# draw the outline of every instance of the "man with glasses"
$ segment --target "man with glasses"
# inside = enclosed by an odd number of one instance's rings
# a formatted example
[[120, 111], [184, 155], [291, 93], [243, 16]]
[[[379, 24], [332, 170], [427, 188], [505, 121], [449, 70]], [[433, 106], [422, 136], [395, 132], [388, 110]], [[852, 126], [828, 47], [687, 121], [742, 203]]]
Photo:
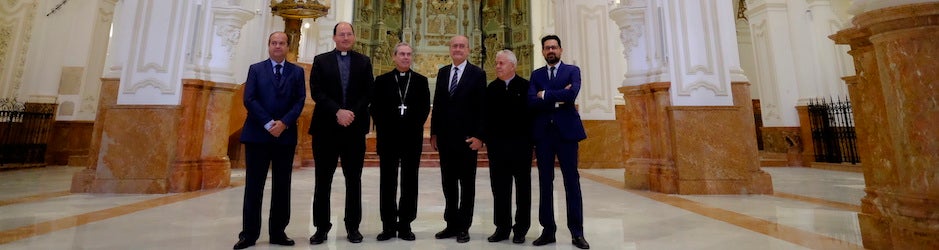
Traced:
[[557, 227], [554, 219], [553, 188], [555, 156], [559, 162], [566, 194], [567, 210], [567, 227], [571, 231], [573, 245], [582, 249], [589, 249], [589, 245], [584, 237], [583, 226], [583, 210], [581, 190], [577, 165], [578, 143], [587, 137], [582, 122], [574, 104], [581, 85], [581, 75], [579, 67], [561, 62], [562, 47], [559, 37], [555, 35], [548, 35], [541, 39], [543, 49], [542, 53], [548, 65], [531, 72], [531, 83], [528, 93], [530, 106], [534, 109], [535, 115], [533, 134], [539, 177], [540, 196], [539, 205], [539, 220], [543, 228], [541, 236], [534, 241], [532, 245], [539, 246], [554, 243]]

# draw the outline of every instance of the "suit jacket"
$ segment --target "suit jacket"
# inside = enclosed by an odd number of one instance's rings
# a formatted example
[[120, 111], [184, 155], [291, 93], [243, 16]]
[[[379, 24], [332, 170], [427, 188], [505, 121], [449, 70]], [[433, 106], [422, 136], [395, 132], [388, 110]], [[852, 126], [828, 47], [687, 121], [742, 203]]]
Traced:
[[[244, 89], [243, 103], [247, 110], [247, 114], [240, 139], [244, 143], [274, 143], [294, 146], [297, 142], [297, 121], [303, 108], [306, 95], [304, 83], [304, 70], [300, 67], [287, 61], [283, 63], [281, 82], [282, 87], [278, 89], [275, 83], [274, 70], [270, 59], [250, 65]], [[288, 128], [278, 137], [274, 137], [263, 126], [272, 120], [281, 120]]]
[[453, 64], [439, 68], [437, 78], [431, 118], [431, 134], [443, 137], [464, 139], [471, 137], [481, 138], [484, 121], [484, 102], [486, 84], [485, 80], [486, 76], [484, 71], [480, 68], [467, 62], [463, 73], [453, 94], [449, 93], [450, 74]]
[[[381, 153], [387, 149], [403, 146], [398, 144], [413, 139], [418, 147], [422, 144], [424, 124], [430, 112], [430, 96], [428, 79], [424, 76], [411, 70], [408, 77], [395, 76], [400, 72], [393, 70], [381, 75], [376, 78], [370, 110], [377, 132], [377, 151]], [[404, 101], [407, 108], [404, 116], [400, 116], [401, 95], [406, 96]]]
[[[331, 134], [348, 129], [349, 131], [362, 134], [369, 133], [369, 118], [368, 108], [370, 93], [373, 83], [372, 65], [369, 57], [354, 51], [349, 51], [350, 63], [349, 81], [344, 101], [338, 57], [339, 51], [334, 50], [315, 56], [310, 77], [310, 92], [315, 104], [310, 127], [308, 133], [315, 136], [319, 133]], [[337, 123], [336, 113], [340, 108], [352, 111], [356, 115], [353, 123], [348, 127], [343, 127]]]
[[[533, 131], [533, 136], [536, 141], [545, 137], [548, 126], [553, 123], [557, 126], [563, 139], [577, 141], [585, 139], [586, 135], [580, 116], [574, 105], [581, 86], [581, 75], [579, 67], [561, 62], [557, 66], [554, 79], [548, 80], [548, 70], [546, 66], [533, 71], [531, 75], [531, 85], [528, 92], [530, 106], [535, 112]], [[543, 100], [537, 97], [537, 92], [545, 90]], [[557, 107], [556, 102], [565, 102]], [[565, 89], [566, 85], [571, 85], [571, 89]]]
[[507, 88], [505, 81], [497, 78], [488, 84], [486, 95], [486, 119], [484, 139], [487, 143], [497, 140], [501, 141], [508, 140], [517, 140], [530, 143], [531, 134], [532, 116], [528, 106], [528, 94], [530, 82], [517, 74], [510, 81]]

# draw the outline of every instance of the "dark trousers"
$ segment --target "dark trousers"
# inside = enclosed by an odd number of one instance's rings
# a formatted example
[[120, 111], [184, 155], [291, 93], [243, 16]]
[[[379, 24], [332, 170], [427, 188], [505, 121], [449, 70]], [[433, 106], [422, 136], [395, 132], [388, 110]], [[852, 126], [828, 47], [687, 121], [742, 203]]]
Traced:
[[255, 240], [259, 238], [261, 225], [261, 212], [264, 188], [267, 177], [269, 167], [272, 173], [272, 181], [271, 200], [269, 220], [269, 234], [271, 238], [286, 237], [284, 230], [289, 223], [290, 213], [290, 199], [292, 166], [296, 145], [263, 144], [245, 143], [246, 179], [243, 208], [243, 226], [242, 231], [239, 235], [239, 239]]
[[554, 161], [556, 155], [559, 162], [566, 194], [567, 207], [567, 225], [573, 237], [583, 236], [583, 212], [582, 197], [577, 164], [578, 142], [562, 139], [556, 126], [552, 125], [547, 128], [546, 135], [536, 143], [536, 153], [539, 176], [540, 197], [539, 206], [539, 221], [544, 228], [542, 233], [553, 235], [557, 229], [554, 217], [553, 200]]
[[[411, 147], [405, 148], [400, 148], [407, 145], [399, 145], [399, 148], [379, 152], [380, 158], [380, 193], [379, 191], [380, 214], [383, 225], [383, 231], [391, 232], [398, 231], [411, 231], [410, 223], [415, 220], [417, 211], [418, 185], [418, 170], [420, 162], [421, 151], [419, 143], [414, 151]], [[400, 169], [400, 183], [401, 187], [400, 200], [396, 202], [396, 198], [398, 189], [399, 167]]]
[[475, 182], [477, 159], [477, 151], [471, 150], [462, 137], [438, 137], [438, 147], [440, 159], [442, 180], [442, 189], [444, 194], [445, 202], [444, 218], [447, 223], [447, 228], [458, 232], [467, 231], [471, 226], [474, 207], [475, 187]]
[[[532, 147], [525, 138], [524, 140], [497, 140], [487, 143], [490, 168], [491, 189], [494, 201], [494, 223], [498, 231], [513, 229], [515, 235], [525, 235], [529, 231], [531, 212], [531, 177]], [[515, 226], [512, 225], [511, 205], [513, 180], [515, 182], [516, 196], [516, 203]]]
[[346, 190], [345, 201], [345, 225], [347, 231], [358, 230], [362, 215], [361, 202], [361, 175], [363, 166], [365, 150], [365, 134], [345, 133], [340, 132], [330, 134], [326, 133], [313, 136], [313, 148], [315, 167], [315, 173], [314, 196], [312, 205], [313, 209], [313, 225], [319, 230], [329, 231], [332, 226], [330, 222], [330, 195], [333, 178], [339, 159], [341, 159], [342, 171], [345, 181]]

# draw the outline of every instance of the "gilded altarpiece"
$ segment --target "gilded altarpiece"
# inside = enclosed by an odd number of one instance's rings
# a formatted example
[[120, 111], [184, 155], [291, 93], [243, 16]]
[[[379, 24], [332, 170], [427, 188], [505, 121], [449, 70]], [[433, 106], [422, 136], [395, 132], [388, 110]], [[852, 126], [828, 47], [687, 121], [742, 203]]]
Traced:
[[448, 44], [452, 36], [463, 35], [469, 38], [471, 51], [469, 61], [485, 69], [490, 80], [495, 78], [494, 57], [499, 50], [511, 48], [518, 58], [517, 72], [522, 76], [527, 78], [532, 70], [532, 49], [530, 15], [530, 0], [391, 0], [385, 1], [355, 0], [353, 23], [357, 37], [356, 49], [372, 58], [375, 76], [391, 70], [394, 66], [392, 59], [392, 52], [396, 44], [402, 41], [407, 42], [415, 49], [412, 69], [427, 76], [433, 81], [439, 68], [450, 63]]

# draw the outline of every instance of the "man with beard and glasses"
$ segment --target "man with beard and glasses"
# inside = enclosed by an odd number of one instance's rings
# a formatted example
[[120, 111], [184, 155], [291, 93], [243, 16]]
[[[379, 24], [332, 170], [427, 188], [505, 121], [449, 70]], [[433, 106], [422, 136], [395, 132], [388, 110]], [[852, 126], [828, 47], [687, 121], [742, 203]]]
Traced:
[[581, 72], [579, 67], [561, 62], [562, 47], [559, 37], [555, 35], [548, 35], [541, 39], [543, 56], [548, 64], [532, 72], [530, 87], [528, 93], [530, 106], [535, 112], [534, 124], [532, 128], [539, 176], [540, 197], [539, 204], [539, 220], [543, 228], [541, 236], [534, 241], [532, 245], [539, 246], [554, 243], [557, 228], [554, 217], [553, 202], [553, 185], [555, 156], [559, 162], [566, 194], [567, 210], [567, 226], [571, 232], [573, 245], [582, 249], [589, 249], [589, 245], [584, 237], [583, 226], [583, 209], [581, 191], [577, 166], [578, 143], [587, 137], [580, 117], [574, 103], [581, 86]]

